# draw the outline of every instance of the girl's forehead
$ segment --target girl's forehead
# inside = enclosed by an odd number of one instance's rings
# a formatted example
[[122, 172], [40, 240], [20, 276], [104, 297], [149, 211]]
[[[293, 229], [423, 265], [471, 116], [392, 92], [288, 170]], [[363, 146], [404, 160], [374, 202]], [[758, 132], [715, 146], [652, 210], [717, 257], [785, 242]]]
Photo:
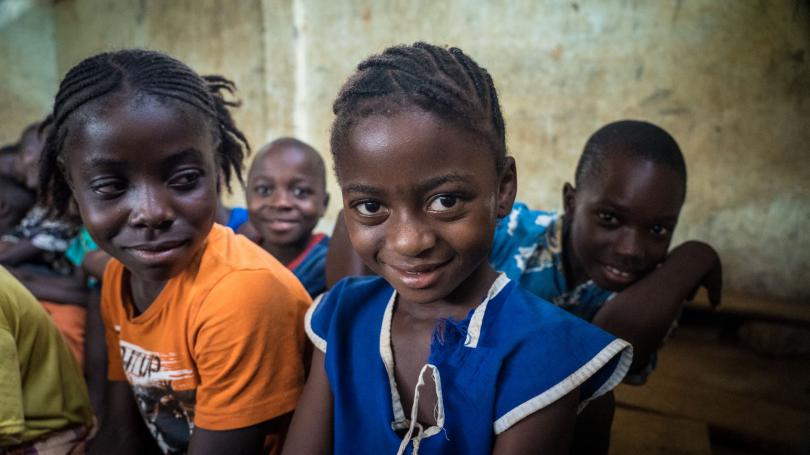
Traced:
[[108, 156], [138, 150], [140, 159], [148, 159], [157, 151], [168, 149], [194, 149], [205, 155], [214, 153], [214, 138], [204, 116], [189, 108], [185, 108], [153, 98], [149, 99], [119, 99], [117, 103], [94, 106], [77, 116], [68, 124], [65, 150], [72, 159], [102, 155]]

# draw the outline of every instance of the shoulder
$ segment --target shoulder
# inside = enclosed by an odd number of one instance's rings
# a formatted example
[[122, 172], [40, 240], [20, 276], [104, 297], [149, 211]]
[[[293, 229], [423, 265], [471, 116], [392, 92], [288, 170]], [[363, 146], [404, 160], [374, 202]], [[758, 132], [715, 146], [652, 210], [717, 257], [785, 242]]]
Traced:
[[258, 245], [246, 238], [221, 225], [215, 224], [208, 237], [206, 246], [201, 258], [195, 270], [190, 270], [186, 272], [193, 275], [196, 282], [207, 283], [211, 286], [233, 283], [241, 276], [249, 276], [265, 274], [268, 280], [267, 286], [276, 287], [301, 287], [296, 278], [286, 267]]
[[342, 332], [350, 329], [363, 327], [369, 316], [374, 319], [381, 317], [386, 305], [395, 291], [384, 279], [376, 276], [365, 277], [348, 277], [343, 279], [326, 293], [318, 297], [308, 311], [305, 320], [305, 325], [308, 335], [315, 346], [325, 353], [326, 349], [327, 338], [336, 331]]
[[524, 418], [556, 401], [577, 388], [580, 388], [580, 406], [614, 388], [626, 374], [632, 360], [632, 349], [629, 344], [533, 295], [519, 286], [515, 286], [503, 308], [496, 332], [501, 349], [502, 363], [497, 386], [497, 418], [494, 431], [499, 434]]
[[215, 225], [197, 270], [188, 272], [187, 278], [194, 278], [185, 281], [184, 292], [197, 295], [186, 295], [190, 300], [199, 302], [198, 317], [212, 317], [218, 313], [237, 314], [242, 311], [241, 317], [260, 312], [275, 314], [282, 312], [303, 313], [309, 305], [311, 300], [305, 290], [292, 273], [266, 252], [243, 236], [236, 235], [229, 229], [219, 225]]

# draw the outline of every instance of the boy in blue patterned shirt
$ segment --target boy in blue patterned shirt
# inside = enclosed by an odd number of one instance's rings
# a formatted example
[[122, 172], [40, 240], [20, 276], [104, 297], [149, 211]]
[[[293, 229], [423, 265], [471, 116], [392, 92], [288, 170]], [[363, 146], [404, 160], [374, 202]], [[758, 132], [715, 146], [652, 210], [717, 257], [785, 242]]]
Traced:
[[[706, 287], [713, 305], [719, 304], [722, 285], [721, 263], [715, 250], [705, 242], [689, 241], [668, 250], [686, 193], [686, 166], [678, 145], [666, 131], [648, 122], [626, 120], [608, 124], [593, 134], [586, 144], [576, 170], [575, 187], [567, 182], [563, 189], [564, 213], [531, 210], [524, 204], [515, 204], [511, 213], [497, 226], [490, 259], [495, 269], [501, 270], [535, 294], [631, 343], [634, 348], [633, 364], [625, 382], [642, 384], [655, 365], [655, 353], [676, 323], [682, 304], [701, 287]], [[581, 453], [607, 452], [613, 409], [612, 397], [608, 394], [598, 403], [593, 403], [579, 419], [577, 430], [587, 427], [588, 439], [575, 437], [575, 441], [587, 441], [587, 447], [577, 447]]]

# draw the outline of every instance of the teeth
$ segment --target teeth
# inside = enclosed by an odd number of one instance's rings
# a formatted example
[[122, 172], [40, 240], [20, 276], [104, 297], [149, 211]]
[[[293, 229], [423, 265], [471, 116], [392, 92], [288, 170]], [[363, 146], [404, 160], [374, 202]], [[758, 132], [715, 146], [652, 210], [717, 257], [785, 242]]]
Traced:
[[612, 273], [613, 273], [622, 277], [628, 278], [632, 276], [630, 273], [624, 272], [612, 267], [608, 266], [606, 266], [608, 270]]

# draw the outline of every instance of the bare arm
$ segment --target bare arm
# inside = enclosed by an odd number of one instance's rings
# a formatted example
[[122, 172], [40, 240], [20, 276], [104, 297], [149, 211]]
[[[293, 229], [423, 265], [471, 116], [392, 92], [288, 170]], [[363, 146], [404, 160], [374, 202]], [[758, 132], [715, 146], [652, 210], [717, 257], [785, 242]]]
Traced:
[[77, 305], [82, 307], [86, 306], [89, 295], [86, 287], [80, 277], [68, 276], [56, 276], [46, 275], [24, 270], [18, 268], [8, 267], [8, 270], [39, 300], [45, 300], [58, 303]]
[[4, 241], [0, 242], [0, 264], [12, 266], [17, 265], [21, 263], [29, 261], [39, 256], [43, 252], [32, 244], [30, 239], [22, 239], [16, 242], [12, 242]]
[[364, 264], [354, 249], [349, 239], [344, 220], [342, 209], [338, 214], [332, 236], [330, 239], [326, 265], [326, 278], [327, 288], [330, 288], [344, 277], [355, 275], [371, 275], [373, 274]]
[[84, 271], [91, 276], [99, 280], [102, 279], [105, 268], [111, 257], [110, 255], [102, 250], [95, 250], [86, 254], [82, 262], [81, 266]]
[[190, 442], [188, 454], [192, 455], [211, 454], [220, 454], [227, 453], [233, 455], [262, 454], [265, 439], [268, 434], [278, 434], [279, 445], [283, 442], [291, 417], [291, 412], [282, 416], [251, 426], [233, 430], [220, 431], [208, 430], [199, 427], [195, 428]]
[[333, 404], [333, 399], [324, 367], [324, 353], [317, 349], [314, 349], [309, 377], [306, 384], [294, 415], [287, 440], [282, 455], [309, 454], [328, 454], [332, 452]]
[[576, 413], [579, 400], [579, 388], [578, 388], [546, 407], [525, 418], [496, 437], [493, 455], [547, 454], [567, 454], [570, 448], [576, 419]]
[[622, 291], [604, 305], [596, 314], [592, 322], [610, 333], [626, 340], [634, 346], [634, 356], [631, 371], [636, 371], [647, 364], [651, 355], [660, 347], [683, 302], [693, 297], [699, 287], [706, 287], [711, 303], [715, 306], [720, 304], [722, 285], [722, 267], [719, 257], [712, 247], [702, 242], [691, 241], [680, 245], [672, 250], [663, 264], [644, 278]]
[[101, 455], [114, 453], [119, 455], [161, 453], [155, 442], [149, 433], [138, 410], [130, 385], [124, 381], [108, 381], [106, 400], [107, 404], [105, 418], [97, 436], [93, 441], [88, 453]]

